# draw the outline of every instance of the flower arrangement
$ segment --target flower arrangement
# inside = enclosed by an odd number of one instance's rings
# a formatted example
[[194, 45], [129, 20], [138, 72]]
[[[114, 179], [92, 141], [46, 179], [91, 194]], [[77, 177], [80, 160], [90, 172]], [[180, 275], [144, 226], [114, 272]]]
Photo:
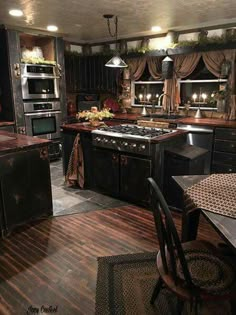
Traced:
[[95, 121], [100, 121], [104, 119], [105, 118], [113, 118], [114, 116], [114, 114], [113, 114], [107, 109], [106, 108], [100, 111], [98, 111], [97, 107], [94, 106], [93, 108], [92, 106], [90, 111], [84, 111], [80, 112], [77, 114], [77, 118], [81, 118], [87, 120], [89, 120], [91, 123]]
[[213, 92], [213, 99], [217, 101], [217, 100], [221, 100], [225, 99], [226, 93], [226, 91], [224, 90], [218, 90], [220, 91]]

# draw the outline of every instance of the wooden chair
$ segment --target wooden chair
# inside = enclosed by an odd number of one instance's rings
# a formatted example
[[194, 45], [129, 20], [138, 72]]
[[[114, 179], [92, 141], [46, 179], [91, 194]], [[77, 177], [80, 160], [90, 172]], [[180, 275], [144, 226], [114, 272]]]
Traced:
[[[160, 190], [155, 182], [152, 178], [148, 178], [151, 188], [151, 202], [160, 249], [157, 255], [157, 268], [159, 273], [159, 277], [153, 292], [150, 303], [154, 304], [163, 285], [172, 291], [178, 297], [177, 311], [180, 315], [185, 301], [190, 301], [191, 309], [194, 305], [195, 314], [198, 314], [198, 306], [201, 301], [210, 300], [217, 300], [222, 299], [233, 300], [236, 296], [235, 291], [236, 273], [231, 263], [224, 257], [220, 253], [214, 245], [205, 241], [194, 241], [181, 243], [168, 206]], [[218, 279], [219, 274], [221, 274], [221, 278]]]

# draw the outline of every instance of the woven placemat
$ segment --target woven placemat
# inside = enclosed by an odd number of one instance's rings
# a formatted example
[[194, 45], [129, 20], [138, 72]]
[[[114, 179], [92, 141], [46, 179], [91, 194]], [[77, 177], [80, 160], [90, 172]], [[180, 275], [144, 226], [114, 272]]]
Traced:
[[185, 197], [191, 199], [195, 207], [210, 211], [216, 213], [234, 218], [236, 218], [236, 173], [229, 174], [213, 174], [187, 189], [185, 192]]

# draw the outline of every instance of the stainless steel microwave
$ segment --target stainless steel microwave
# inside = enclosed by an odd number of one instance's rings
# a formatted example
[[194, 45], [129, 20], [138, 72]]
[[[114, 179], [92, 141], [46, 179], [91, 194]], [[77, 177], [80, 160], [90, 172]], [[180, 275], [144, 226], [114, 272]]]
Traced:
[[42, 99], [55, 99], [59, 98], [59, 91], [60, 77], [57, 71], [56, 66], [52, 65], [43, 65], [25, 64], [21, 64], [21, 76], [22, 96], [23, 100]]

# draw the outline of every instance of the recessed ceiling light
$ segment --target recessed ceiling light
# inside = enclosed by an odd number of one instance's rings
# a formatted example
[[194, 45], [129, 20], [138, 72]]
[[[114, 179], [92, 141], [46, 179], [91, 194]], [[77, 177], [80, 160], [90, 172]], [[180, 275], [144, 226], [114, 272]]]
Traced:
[[48, 31], [55, 32], [58, 30], [58, 27], [54, 25], [48, 25], [47, 28]]
[[161, 31], [161, 27], [159, 26], [154, 26], [150, 29], [154, 32], [158, 32]]
[[9, 14], [16, 17], [19, 17], [23, 15], [23, 12], [21, 10], [15, 9], [13, 9], [9, 11]]

